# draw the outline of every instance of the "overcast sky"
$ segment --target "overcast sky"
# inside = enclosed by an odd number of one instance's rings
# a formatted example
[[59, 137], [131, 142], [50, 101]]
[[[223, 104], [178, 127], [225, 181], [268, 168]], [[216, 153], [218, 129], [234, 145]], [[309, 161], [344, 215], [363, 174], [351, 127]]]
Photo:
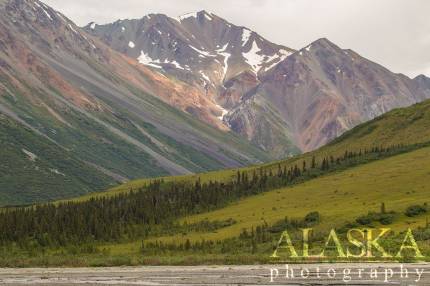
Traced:
[[93, 21], [100, 23], [112, 22], [118, 19], [135, 18], [140, 18], [150, 13], [162, 13], [174, 17], [190, 12], [206, 10], [226, 19], [235, 24], [248, 27], [252, 29], [273, 42], [297, 49], [301, 48], [318, 38], [325, 37], [343, 48], [350, 48], [364, 56], [385, 66], [394, 72], [401, 72], [413, 77], [419, 74], [430, 76], [430, 0], [424, 0], [119, 0], [75, 0], [71, 1], [59, 0], [42, 0], [47, 4], [60, 11], [81, 26]]

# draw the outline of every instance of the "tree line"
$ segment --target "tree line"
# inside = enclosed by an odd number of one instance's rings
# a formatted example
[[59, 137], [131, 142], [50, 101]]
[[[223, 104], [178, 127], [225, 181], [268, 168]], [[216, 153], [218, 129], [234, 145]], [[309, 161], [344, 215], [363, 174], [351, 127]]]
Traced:
[[211, 181], [203, 183], [199, 179], [194, 182], [167, 182], [157, 179], [142, 188], [113, 196], [98, 197], [82, 202], [67, 202], [0, 210], [0, 245], [4, 246], [11, 242], [23, 248], [36, 246], [47, 247], [59, 247], [71, 244], [75, 245], [97, 241], [104, 242], [112, 242], [129, 239], [131, 240], [148, 236], [157, 226], [170, 224], [178, 218], [188, 215], [210, 211], [224, 206], [239, 199], [293, 184], [336, 170], [405, 151], [410, 147], [398, 145], [387, 148], [378, 147], [356, 151], [347, 151], [341, 156], [336, 157], [328, 156], [320, 158], [312, 157], [310, 161], [302, 160], [293, 165], [284, 165], [279, 163], [277, 167], [261, 167], [252, 171], [238, 171], [235, 177], [228, 182]]

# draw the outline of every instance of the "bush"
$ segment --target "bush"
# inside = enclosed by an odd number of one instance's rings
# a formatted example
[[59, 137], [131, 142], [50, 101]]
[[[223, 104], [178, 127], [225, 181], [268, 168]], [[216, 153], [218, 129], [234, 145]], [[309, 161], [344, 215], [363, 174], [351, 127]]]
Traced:
[[408, 207], [406, 211], [405, 210], [405, 215], [409, 217], [413, 217], [427, 212], [427, 209], [423, 206], [418, 205], [414, 205], [409, 207]]
[[363, 225], [370, 225], [372, 222], [372, 218], [368, 215], [364, 216], [362, 216], [357, 218], [356, 221], [358, 224]]
[[379, 213], [369, 212], [367, 215], [358, 217], [356, 220], [357, 223], [361, 225], [369, 225], [373, 222], [378, 222], [382, 224], [383, 225], [387, 225], [391, 224], [394, 220], [395, 216], [395, 212], [383, 213]]
[[388, 213], [390, 214], [381, 214], [379, 218], [379, 222], [383, 225], [388, 225], [392, 223], [393, 223], [394, 219], [394, 214]]
[[304, 219], [306, 224], [310, 225], [317, 224], [320, 222], [320, 216], [319, 212], [312, 212], [308, 214], [307, 214]]

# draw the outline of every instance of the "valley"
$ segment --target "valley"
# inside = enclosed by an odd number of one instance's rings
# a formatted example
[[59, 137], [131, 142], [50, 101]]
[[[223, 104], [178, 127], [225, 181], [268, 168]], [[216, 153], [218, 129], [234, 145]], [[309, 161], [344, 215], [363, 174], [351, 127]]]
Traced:
[[[384, 262], [392, 268], [404, 263], [430, 262], [430, 186], [430, 79], [422, 74], [414, 78], [394, 72], [348, 48], [341, 47], [326, 38], [315, 39], [304, 47], [295, 49], [272, 42], [256, 32], [204, 10], [175, 17], [158, 14], [100, 24], [92, 22], [81, 28], [65, 15], [38, 0], [0, 0], [0, 268], [0, 283], [10, 285], [101, 284], [160, 285], [180, 284], [217, 285], [248, 283], [264, 286], [275, 272], [267, 267], [292, 262], [302, 269], [307, 263], [339, 269], [347, 262], [353, 268], [373, 268], [373, 262]], [[367, 247], [367, 255], [335, 255], [351, 241], [351, 228], [363, 236], [352, 245]], [[377, 248], [368, 234], [390, 233]], [[321, 281], [313, 270], [309, 283], [336, 284], [341, 280]], [[307, 281], [279, 281], [280, 284], [306, 285]], [[380, 280], [364, 279], [359, 285], [374, 285]], [[291, 248], [281, 247], [286, 232]], [[412, 246], [402, 249], [410, 233]], [[413, 282], [409, 280], [394, 280], [401, 285]], [[383, 250], [403, 255], [388, 256]]]

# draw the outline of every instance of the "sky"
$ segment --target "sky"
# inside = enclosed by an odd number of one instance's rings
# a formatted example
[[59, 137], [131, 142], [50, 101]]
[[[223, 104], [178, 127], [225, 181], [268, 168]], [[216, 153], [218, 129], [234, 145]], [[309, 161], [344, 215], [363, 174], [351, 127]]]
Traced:
[[150, 13], [161, 13], [174, 17], [190, 12], [205, 10], [213, 13], [239, 26], [245, 26], [257, 32], [268, 40], [295, 49], [299, 49], [324, 36], [342, 48], [349, 48], [397, 73], [403, 73], [411, 77], [423, 74], [430, 76], [430, 0], [424, 0], [120, 0], [75, 0], [71, 1], [59, 0], [41, 0], [66, 15], [78, 25], [83, 26], [92, 21], [101, 24], [123, 19], [141, 18]]

